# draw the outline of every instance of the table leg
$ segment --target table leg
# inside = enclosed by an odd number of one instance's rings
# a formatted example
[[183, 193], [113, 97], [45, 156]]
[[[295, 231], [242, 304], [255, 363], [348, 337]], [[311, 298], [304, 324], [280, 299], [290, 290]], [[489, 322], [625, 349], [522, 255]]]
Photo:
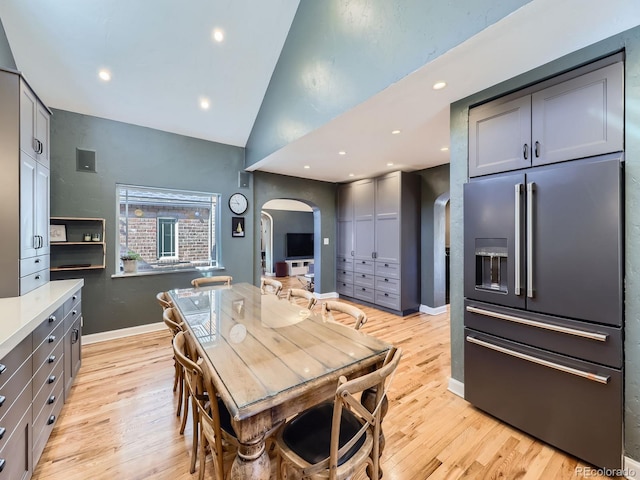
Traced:
[[264, 437], [256, 443], [250, 444], [239, 444], [238, 452], [231, 468], [231, 480], [269, 480], [271, 471], [270, 462], [265, 446]]

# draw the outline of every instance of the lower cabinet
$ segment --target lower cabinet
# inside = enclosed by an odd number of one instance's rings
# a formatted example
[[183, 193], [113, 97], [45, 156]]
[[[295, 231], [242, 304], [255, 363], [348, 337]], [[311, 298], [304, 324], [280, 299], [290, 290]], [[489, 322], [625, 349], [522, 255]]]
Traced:
[[28, 480], [39, 460], [57, 420], [79, 368], [81, 359], [81, 293], [79, 289], [60, 307], [51, 314], [16, 347], [0, 360], [0, 479]]

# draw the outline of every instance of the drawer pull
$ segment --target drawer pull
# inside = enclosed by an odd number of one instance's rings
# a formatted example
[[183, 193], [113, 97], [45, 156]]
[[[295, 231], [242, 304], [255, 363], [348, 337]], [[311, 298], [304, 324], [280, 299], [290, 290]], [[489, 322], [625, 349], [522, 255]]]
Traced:
[[602, 342], [607, 342], [608, 335], [555, 325], [537, 321], [522, 318], [511, 315], [501, 313], [483, 309], [471, 306], [467, 306], [466, 309], [469, 312], [487, 316], [525, 325], [571, 335], [590, 339]]
[[4, 427], [0, 427], [0, 441], [3, 438], [6, 431], [6, 428]]
[[388, 293], [384, 293], [384, 296], [387, 297], [390, 295]]
[[35, 259], [35, 261], [36, 265], [38, 263], [40, 263], [40, 259]]
[[4, 364], [0, 364], [0, 374], [1, 374], [6, 370], [6, 366]]
[[577, 369], [539, 358], [489, 343], [471, 336], [466, 337], [467, 342], [471, 343], [508, 355], [533, 363], [577, 376], [603, 384], [607, 384], [610, 377], [596, 374]]
[[366, 264], [366, 261], [363, 261], [360, 263], [365, 264]]
[[77, 310], [74, 310], [71, 312], [74, 317], [77, 313]]
[[54, 423], [56, 419], [55, 415], [52, 415], [48, 418], [47, 425], [50, 425]]
[[56, 321], [56, 317], [55, 315], [51, 315], [48, 320], [49, 320], [49, 323], [52, 323]]
[[361, 275], [362, 278], [366, 278], [366, 275], [364, 274]]
[[49, 384], [51, 384], [55, 382], [56, 378], [56, 376], [54, 375], [52, 375], [48, 377], [47, 382]]
[[48, 343], [52, 343], [55, 342], [56, 338], [56, 336], [54, 335], [50, 335], [48, 338]]
[[384, 282], [388, 282], [390, 281], [386, 278], [385, 277]]
[[40, 275], [36, 275], [35, 278], [35, 280], [40, 280], [41, 276]]
[[54, 403], [56, 398], [55, 395], [53, 395], [49, 397], [47, 401], [47, 404], [52, 404]]
[[2, 472], [5, 466], [6, 461], [3, 457], [1, 460], [0, 458], [0, 472]]
[[48, 357], [48, 363], [54, 363], [56, 358], [56, 356], [54, 355], [52, 355]]
[[77, 300], [78, 296], [77, 298], [77, 295], [73, 295], [72, 298], [72, 300], [75, 300], [73, 301]]
[[385, 263], [384, 266], [385, 267], [389, 267], [389, 264]]
[[3, 406], [4, 402], [5, 402], [6, 398], [4, 395], [0, 395], [0, 407]]

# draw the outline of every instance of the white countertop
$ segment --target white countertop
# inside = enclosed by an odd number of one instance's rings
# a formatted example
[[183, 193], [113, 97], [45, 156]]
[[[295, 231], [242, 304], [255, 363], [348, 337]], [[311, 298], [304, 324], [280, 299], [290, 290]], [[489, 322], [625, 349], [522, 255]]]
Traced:
[[0, 321], [0, 360], [13, 349], [50, 315], [58, 308], [74, 293], [85, 284], [83, 279], [52, 281], [22, 296], [5, 298], [0, 298], [0, 310], [2, 317]]

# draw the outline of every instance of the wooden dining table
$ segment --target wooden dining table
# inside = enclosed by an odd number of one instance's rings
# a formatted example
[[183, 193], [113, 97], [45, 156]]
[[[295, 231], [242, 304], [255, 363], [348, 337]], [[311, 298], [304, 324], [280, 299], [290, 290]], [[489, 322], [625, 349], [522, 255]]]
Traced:
[[392, 345], [272, 294], [263, 294], [259, 288], [246, 283], [239, 283], [234, 285], [170, 290], [169, 294], [182, 319], [197, 340], [198, 353], [213, 373], [214, 384], [232, 417], [232, 424], [240, 445], [230, 473], [232, 479], [268, 480], [270, 476], [270, 460], [265, 448], [265, 440], [268, 434], [290, 417], [314, 405], [333, 398], [340, 376], [353, 378], [369, 372], [381, 365]]

